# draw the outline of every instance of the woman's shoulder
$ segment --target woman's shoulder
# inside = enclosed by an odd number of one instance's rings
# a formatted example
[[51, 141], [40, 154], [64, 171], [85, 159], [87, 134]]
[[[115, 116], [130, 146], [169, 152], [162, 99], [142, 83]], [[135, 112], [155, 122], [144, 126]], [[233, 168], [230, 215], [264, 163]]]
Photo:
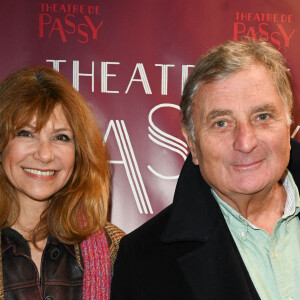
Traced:
[[119, 248], [119, 244], [121, 239], [125, 234], [125, 232], [113, 224], [109, 222], [107, 222], [104, 228], [108, 244], [109, 247], [110, 257], [112, 265], [114, 264], [117, 254]]
[[118, 245], [120, 241], [120, 240], [125, 234], [125, 232], [115, 225], [109, 222], [108, 221], [105, 225], [104, 229], [108, 240], [109, 245], [113, 244]]

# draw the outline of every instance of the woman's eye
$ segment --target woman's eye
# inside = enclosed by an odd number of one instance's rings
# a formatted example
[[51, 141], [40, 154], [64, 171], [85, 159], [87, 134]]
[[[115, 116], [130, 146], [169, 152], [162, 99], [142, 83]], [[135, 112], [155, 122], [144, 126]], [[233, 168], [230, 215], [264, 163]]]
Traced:
[[260, 114], [258, 117], [259, 120], [265, 120], [269, 118], [269, 114], [265, 113], [266, 114]]
[[227, 125], [227, 122], [225, 121], [220, 121], [216, 122], [215, 126], [216, 124], [216, 127], [223, 127]]
[[19, 130], [17, 133], [17, 136], [26, 137], [32, 137], [32, 135], [30, 131], [22, 129], [23, 130]]
[[61, 141], [66, 141], [66, 142], [71, 140], [69, 136], [64, 134], [61, 134], [57, 136], [56, 135], [55, 139]]

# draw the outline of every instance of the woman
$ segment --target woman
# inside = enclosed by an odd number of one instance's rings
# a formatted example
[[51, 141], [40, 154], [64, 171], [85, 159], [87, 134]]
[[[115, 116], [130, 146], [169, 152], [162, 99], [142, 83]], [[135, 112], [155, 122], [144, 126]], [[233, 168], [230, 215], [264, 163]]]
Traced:
[[0, 269], [3, 298], [3, 288], [5, 299], [109, 299], [110, 278], [119, 240], [124, 233], [107, 221], [110, 178], [109, 172], [107, 152], [101, 135], [90, 111], [82, 97], [61, 74], [47, 67], [34, 67], [19, 70], [11, 74], [0, 84], [0, 149], [1, 153], [0, 182], [0, 216], [2, 265]]

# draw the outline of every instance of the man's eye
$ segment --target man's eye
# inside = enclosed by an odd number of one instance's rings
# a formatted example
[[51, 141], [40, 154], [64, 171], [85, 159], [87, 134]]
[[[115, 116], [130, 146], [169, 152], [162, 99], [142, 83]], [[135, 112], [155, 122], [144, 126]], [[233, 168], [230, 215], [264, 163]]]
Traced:
[[259, 120], [265, 120], [269, 118], [269, 114], [265, 113], [266, 114], [260, 114], [258, 117]]
[[220, 121], [216, 122], [215, 126], [216, 124], [216, 127], [223, 127], [227, 125], [227, 122], [225, 121]]
[[64, 134], [61, 134], [57, 136], [56, 135], [55, 140], [63, 141], [67, 141], [66, 142], [71, 140], [69, 136]]
[[32, 135], [30, 131], [26, 130], [20, 130], [17, 132], [17, 136], [26, 137], [32, 137]]

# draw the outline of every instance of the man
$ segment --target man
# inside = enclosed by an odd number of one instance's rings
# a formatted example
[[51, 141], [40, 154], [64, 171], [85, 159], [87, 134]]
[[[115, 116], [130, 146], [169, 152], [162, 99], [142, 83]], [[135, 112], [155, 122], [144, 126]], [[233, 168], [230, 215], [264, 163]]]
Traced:
[[238, 42], [228, 42], [210, 51], [201, 58], [186, 83], [181, 103], [182, 117], [182, 130], [191, 151], [182, 169], [176, 189], [173, 204], [136, 230], [122, 239], [113, 277], [111, 300], [126, 299], [130, 300], [201, 299], [300, 299], [300, 223], [299, 219], [300, 201], [298, 187], [300, 183], [300, 168], [299, 143], [292, 141], [292, 153], [290, 161], [290, 132], [292, 101], [292, 93], [288, 78], [289, 70], [285, 67], [282, 55], [268, 44], [261, 41], [246, 40]]

